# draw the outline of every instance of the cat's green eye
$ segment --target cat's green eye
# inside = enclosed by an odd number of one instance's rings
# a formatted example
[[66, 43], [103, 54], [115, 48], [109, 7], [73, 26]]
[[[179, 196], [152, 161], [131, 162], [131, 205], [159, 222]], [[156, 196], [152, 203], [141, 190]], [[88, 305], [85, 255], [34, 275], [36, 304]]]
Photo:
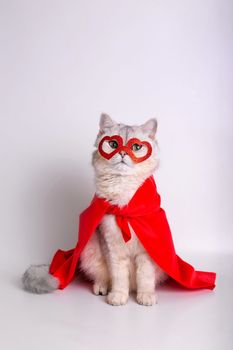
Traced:
[[136, 143], [132, 145], [132, 149], [133, 151], [137, 151], [141, 149], [142, 147], [143, 146], [138, 144]]
[[111, 148], [115, 149], [119, 146], [118, 145], [117, 141], [113, 140], [112, 140], [108, 142], [110, 143], [109, 144]]

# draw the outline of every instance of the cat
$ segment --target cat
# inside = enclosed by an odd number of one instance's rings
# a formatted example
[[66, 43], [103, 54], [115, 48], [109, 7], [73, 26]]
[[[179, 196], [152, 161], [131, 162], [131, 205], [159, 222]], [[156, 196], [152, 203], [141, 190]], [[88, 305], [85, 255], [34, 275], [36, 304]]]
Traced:
[[[166, 273], [154, 263], [145, 250], [130, 227], [131, 238], [126, 244], [114, 216], [107, 214], [103, 218], [99, 226], [80, 256], [80, 268], [89, 280], [93, 281], [93, 292], [97, 295], [107, 295], [107, 302], [112, 305], [123, 305], [127, 303], [130, 291], [136, 291], [136, 301], [142, 305], [151, 306], [157, 302], [156, 286], [167, 279]], [[92, 163], [95, 173], [96, 196], [107, 199], [111, 204], [121, 207], [127, 205], [137, 190], [144, 182], [157, 169], [159, 161], [157, 155], [158, 148], [156, 139], [157, 123], [156, 119], [151, 119], [139, 126], [130, 126], [115, 122], [108, 114], [102, 114], [100, 118], [99, 129], [95, 144], [96, 148], [92, 156]], [[124, 151], [117, 152], [113, 157], [107, 159], [101, 155], [98, 147], [104, 136], [120, 135], [125, 144], [130, 139], [135, 138], [149, 142], [152, 148], [152, 153], [148, 158], [140, 162], [136, 162]], [[32, 265], [23, 275], [23, 285], [26, 290], [37, 293], [44, 293], [52, 291], [58, 288], [58, 280], [48, 273], [49, 265]], [[112, 153], [117, 147], [117, 140], [104, 141], [103, 147], [105, 154]], [[143, 157], [147, 151], [145, 145], [133, 144], [132, 149], [135, 157]]]

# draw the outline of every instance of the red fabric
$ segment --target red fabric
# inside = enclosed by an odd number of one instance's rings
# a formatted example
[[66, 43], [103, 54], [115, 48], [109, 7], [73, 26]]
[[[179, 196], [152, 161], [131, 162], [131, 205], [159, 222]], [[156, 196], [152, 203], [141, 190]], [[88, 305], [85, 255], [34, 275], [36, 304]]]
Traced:
[[197, 271], [189, 264], [176, 255], [171, 233], [165, 212], [160, 206], [160, 197], [157, 191], [153, 177], [149, 177], [143, 184], [134, 195], [127, 206], [120, 208], [111, 204], [104, 199], [94, 196], [94, 197], [89, 207], [81, 213], [79, 227], [79, 236], [77, 244], [75, 248], [67, 251], [58, 250], [53, 258], [49, 270], [51, 274], [59, 279], [60, 283], [59, 289], [63, 289], [70, 283], [74, 276], [78, 261], [81, 253], [101, 221], [105, 214], [112, 214], [116, 216], [116, 221], [122, 232], [123, 237], [126, 243], [131, 238], [130, 234], [129, 223], [132, 228], [147, 252], [158, 266], [159, 265], [167, 274], [181, 285], [190, 289], [198, 289], [203, 288], [214, 289], [216, 274], [212, 272]]

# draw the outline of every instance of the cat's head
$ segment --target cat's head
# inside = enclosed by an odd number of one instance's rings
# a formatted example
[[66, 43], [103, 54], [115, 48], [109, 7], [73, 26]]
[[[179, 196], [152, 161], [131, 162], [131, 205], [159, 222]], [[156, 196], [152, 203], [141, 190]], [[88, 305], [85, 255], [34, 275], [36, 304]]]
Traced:
[[95, 144], [96, 149], [93, 154], [93, 165], [97, 174], [122, 175], [146, 175], [150, 176], [156, 168], [158, 164], [156, 136], [157, 124], [156, 119], [151, 119], [139, 126], [130, 126], [115, 122], [111, 117], [106, 114], [102, 114], [100, 118], [100, 127]]

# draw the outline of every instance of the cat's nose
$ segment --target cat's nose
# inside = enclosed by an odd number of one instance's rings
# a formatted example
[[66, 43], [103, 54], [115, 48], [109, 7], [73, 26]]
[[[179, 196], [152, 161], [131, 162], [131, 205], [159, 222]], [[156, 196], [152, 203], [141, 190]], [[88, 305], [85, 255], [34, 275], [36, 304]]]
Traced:
[[123, 151], [118, 152], [121, 154], [122, 158], [127, 154], [125, 153], [127, 152]]

